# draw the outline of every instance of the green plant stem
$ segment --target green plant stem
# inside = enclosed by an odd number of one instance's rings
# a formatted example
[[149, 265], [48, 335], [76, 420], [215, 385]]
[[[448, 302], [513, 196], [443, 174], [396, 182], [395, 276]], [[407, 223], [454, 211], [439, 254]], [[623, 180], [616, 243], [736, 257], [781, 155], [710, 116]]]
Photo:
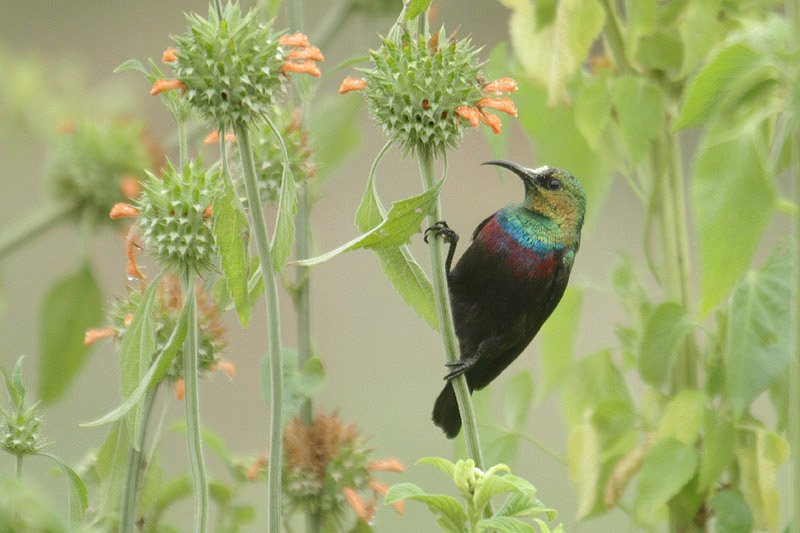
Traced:
[[49, 229], [55, 226], [59, 221], [78, 210], [78, 205], [71, 203], [64, 203], [44, 206], [36, 209], [0, 233], [0, 260], [19, 246], [32, 240]]
[[281, 521], [282, 434], [283, 426], [281, 417], [283, 388], [279, 306], [276, 275], [274, 269], [266, 222], [261, 205], [257, 186], [255, 166], [247, 126], [242, 123], [236, 123], [233, 128], [237, 137], [247, 198], [265, 289], [268, 326], [269, 348], [269, 358], [271, 381], [268, 483], [268, 497], [267, 501], [269, 533], [280, 533]]
[[[439, 236], [429, 239], [429, 248], [433, 288], [439, 326], [447, 362], [457, 362], [460, 358], [460, 350], [454, 326], [444, 261], [442, 240]], [[451, 380], [455, 391], [469, 456], [478, 468], [484, 470], [484, 463], [480, 445], [476, 419], [471, 397], [464, 374]], [[423, 185], [426, 190], [430, 189], [435, 185], [433, 152], [428, 148], [418, 150], [418, 162]], [[434, 225], [437, 221], [442, 220], [440, 201], [437, 197], [433, 211], [428, 218], [429, 225]]]
[[184, 306], [189, 306], [188, 319], [188, 327], [183, 354], [183, 363], [185, 387], [185, 399], [188, 454], [193, 483], [195, 508], [194, 519], [194, 533], [203, 533], [207, 530], [209, 497], [207, 477], [202, 452], [202, 442], [199, 409], [198, 376], [198, 337], [197, 306], [194, 277], [190, 272], [184, 272], [182, 282], [182, 290], [184, 297]]
[[133, 533], [136, 528], [136, 511], [143, 468], [144, 456], [144, 449], [149, 418], [152, 412], [155, 398], [157, 394], [158, 384], [147, 392], [144, 402], [140, 432], [137, 438], [138, 449], [130, 445], [124, 483], [119, 528], [120, 533]]
[[355, 9], [353, 0], [342, 0], [334, 3], [326, 12], [325, 16], [322, 20], [312, 31], [311, 36], [315, 44], [324, 51], [326, 48], [342, 29], [348, 18], [354, 13]]
[[617, 66], [621, 72], [630, 72], [632, 68], [627, 56], [623, 35], [618, 17], [614, 8], [610, 0], [601, 0], [601, 4], [605, 12], [606, 17], [605, 28], [603, 32], [607, 44]]
[[23, 465], [24, 456], [18, 453], [15, 457], [15, 469], [17, 481], [22, 479]]
[[[178, 123], [178, 133], [179, 155], [179, 167], [180, 171], [183, 171], [183, 167], [187, 164], [188, 160], [188, 148], [186, 128], [185, 122]], [[224, 134], [220, 136], [224, 138]]]

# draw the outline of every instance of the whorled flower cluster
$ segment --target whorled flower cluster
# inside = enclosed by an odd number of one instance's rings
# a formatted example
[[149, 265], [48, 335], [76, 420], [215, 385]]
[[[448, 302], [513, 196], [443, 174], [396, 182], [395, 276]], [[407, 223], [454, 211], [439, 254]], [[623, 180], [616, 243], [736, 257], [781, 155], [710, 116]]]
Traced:
[[500, 133], [500, 118], [487, 112], [486, 108], [497, 109], [516, 116], [516, 108], [510, 98], [497, 96], [517, 89], [516, 82], [508, 78], [487, 84], [480, 73], [483, 63], [478, 60], [479, 49], [473, 47], [469, 39], [457, 40], [447, 36], [443, 27], [439, 32], [428, 38], [421, 36], [414, 38], [408, 33], [403, 33], [398, 42], [384, 38], [380, 47], [371, 53], [373, 68], [362, 70], [366, 79], [345, 78], [339, 89], [340, 94], [359, 89], [365, 90], [372, 116], [383, 128], [388, 137], [400, 139], [405, 152], [423, 149], [432, 149], [436, 152], [457, 146], [462, 137], [461, 121], [465, 121], [476, 128], [482, 121], [496, 133]]
[[290, 72], [306, 73], [315, 76], [321, 75], [316, 62], [325, 60], [320, 50], [310, 45], [303, 34], [283, 35], [273, 31], [271, 25], [260, 21], [257, 16], [257, 10], [251, 10], [243, 15], [238, 3], [227, 3], [220, 18], [215, 9], [209, 8], [208, 19], [196, 14], [187, 14], [188, 30], [184, 35], [172, 37], [177, 49], [169, 48], [162, 59], [173, 66], [175, 74], [174, 80], [157, 80], [150, 94], [172, 89], [181, 89], [193, 109], [216, 125], [226, 125], [257, 122], [268, 114], [282, 92], [282, 79]]

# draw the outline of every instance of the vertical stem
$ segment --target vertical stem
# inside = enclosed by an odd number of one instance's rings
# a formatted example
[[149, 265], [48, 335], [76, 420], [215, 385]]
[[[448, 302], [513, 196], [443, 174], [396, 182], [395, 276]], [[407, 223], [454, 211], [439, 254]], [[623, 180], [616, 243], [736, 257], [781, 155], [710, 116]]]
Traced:
[[[429, 239], [429, 247], [434, 295], [440, 331], [447, 361], [454, 362], [460, 359], [460, 352], [454, 326], [443, 254], [442, 240], [439, 236]], [[469, 457], [474, 460], [477, 468], [484, 469], [475, 414], [465, 376], [462, 374], [451, 381], [454, 388], [461, 417]], [[433, 153], [429, 147], [418, 150], [419, 169], [424, 188], [427, 190], [435, 186]], [[438, 197], [433, 211], [427, 218], [430, 226], [442, 219], [440, 202]]]
[[267, 501], [269, 533], [280, 533], [281, 522], [282, 428], [282, 363], [279, 308], [276, 274], [274, 270], [266, 222], [259, 197], [255, 173], [255, 166], [247, 126], [242, 123], [235, 123], [234, 128], [238, 141], [247, 198], [265, 289], [268, 325], [269, 349], [269, 359], [271, 380], [269, 452], [268, 479], [268, 497]]
[[[182, 173], [184, 167], [188, 161], [188, 147], [186, 129], [185, 122], [178, 123], [179, 156], [179, 169]], [[219, 136], [224, 138], [224, 133]]]
[[14, 456], [16, 457], [15, 466], [16, 476], [17, 480], [22, 480], [23, 462], [24, 456], [20, 454], [18, 454]]
[[140, 432], [137, 438], [137, 449], [129, 445], [129, 454], [126, 468], [119, 528], [120, 533], [133, 533], [136, 526], [136, 511], [138, 500], [140, 483], [142, 478], [144, 457], [144, 449], [149, 418], [152, 412], [154, 401], [157, 394], [158, 384], [148, 391], [145, 398]]
[[183, 352], [183, 362], [185, 386], [185, 398], [188, 453], [193, 482], [195, 510], [194, 517], [194, 533], [203, 533], [207, 530], [209, 493], [206, 473], [202, 450], [202, 443], [199, 410], [198, 375], [198, 336], [197, 307], [193, 274], [187, 271], [183, 274], [182, 285], [182, 290], [184, 298], [183, 306], [189, 306], [188, 319], [188, 329]]

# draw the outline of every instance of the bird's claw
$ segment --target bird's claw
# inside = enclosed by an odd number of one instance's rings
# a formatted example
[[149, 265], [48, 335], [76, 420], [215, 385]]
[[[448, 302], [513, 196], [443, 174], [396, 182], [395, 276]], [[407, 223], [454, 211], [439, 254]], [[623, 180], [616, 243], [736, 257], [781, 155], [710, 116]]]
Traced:
[[452, 370], [449, 373], [445, 375], [443, 379], [449, 381], [463, 374], [475, 365], [478, 359], [479, 358], [473, 357], [472, 358], [462, 359], [455, 361], [445, 363], [445, 366]]
[[450, 228], [444, 220], [441, 220], [425, 230], [423, 240], [426, 244], [428, 241], [429, 233], [442, 236], [445, 242], [452, 242], [458, 240], [458, 236], [455, 231]]

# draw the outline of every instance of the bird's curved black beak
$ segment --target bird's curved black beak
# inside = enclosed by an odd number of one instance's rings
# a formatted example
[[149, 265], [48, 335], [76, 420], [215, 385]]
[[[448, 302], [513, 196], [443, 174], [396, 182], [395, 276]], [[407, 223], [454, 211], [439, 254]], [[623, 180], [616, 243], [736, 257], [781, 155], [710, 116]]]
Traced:
[[522, 166], [514, 162], [506, 160], [492, 160], [482, 163], [482, 165], [496, 165], [507, 169], [513, 172], [521, 178], [526, 185], [535, 185], [535, 174], [533, 170]]

